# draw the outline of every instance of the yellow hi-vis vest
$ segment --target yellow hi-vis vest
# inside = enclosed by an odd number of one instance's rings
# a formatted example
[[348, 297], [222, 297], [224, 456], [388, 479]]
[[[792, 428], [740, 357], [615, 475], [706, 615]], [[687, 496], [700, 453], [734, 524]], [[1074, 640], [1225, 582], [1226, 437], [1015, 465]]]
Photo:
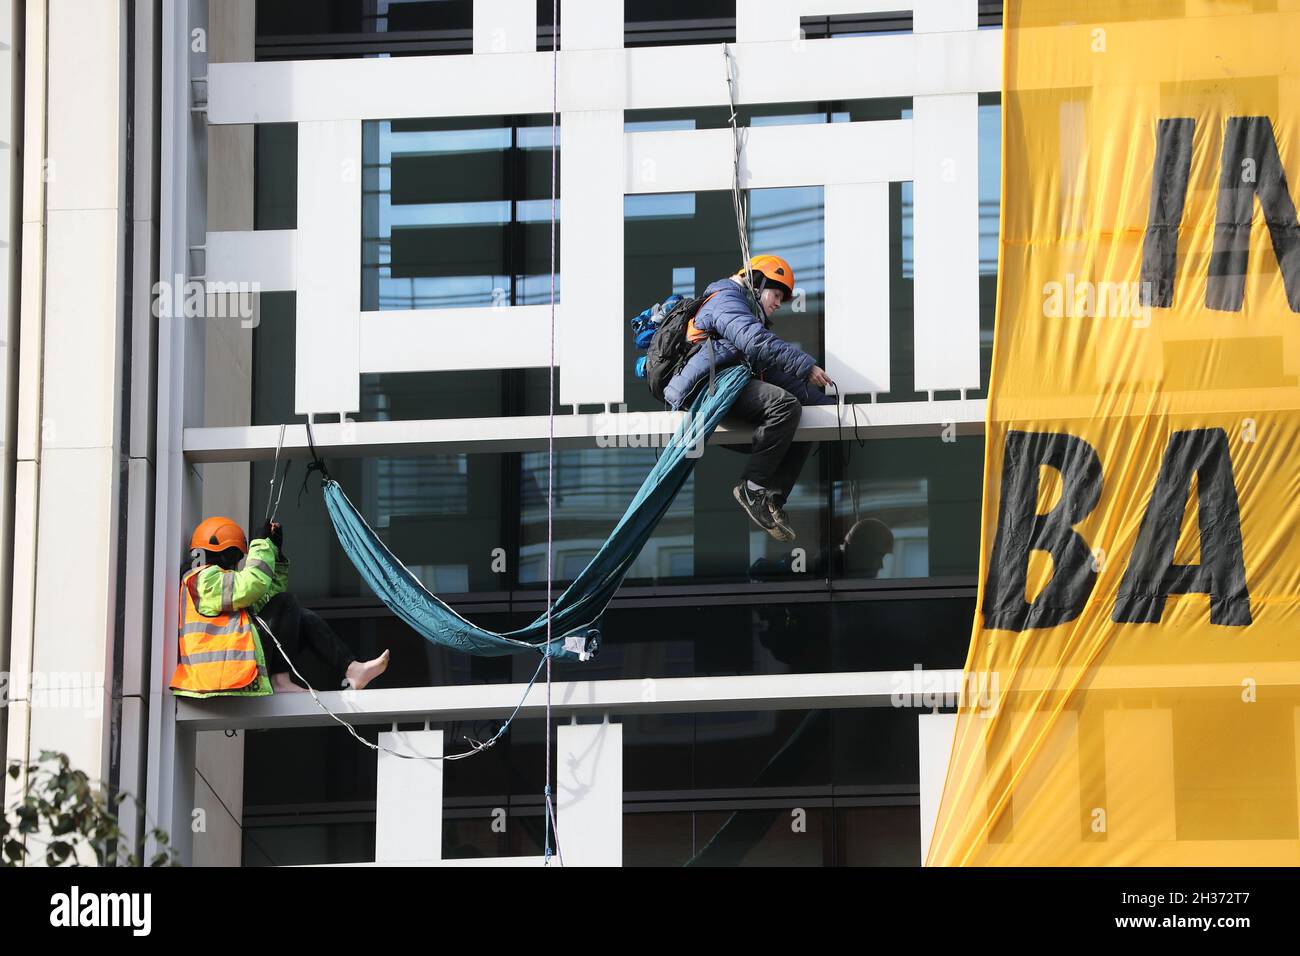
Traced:
[[186, 694], [196, 694], [242, 692], [261, 695], [271, 690], [259, 688], [259, 678], [265, 683], [265, 666], [249, 612], [243, 609], [206, 616], [200, 613], [197, 577], [203, 567], [186, 572], [180, 588], [179, 653], [177, 665], [170, 685], [172, 690]]

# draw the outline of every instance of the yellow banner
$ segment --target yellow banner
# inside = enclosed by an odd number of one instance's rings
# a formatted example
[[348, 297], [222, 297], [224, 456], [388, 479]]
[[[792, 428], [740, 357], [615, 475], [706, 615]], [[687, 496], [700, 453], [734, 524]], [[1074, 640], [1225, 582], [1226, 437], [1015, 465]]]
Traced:
[[952, 756], [927, 862], [932, 865], [1300, 865], [1300, 272], [1300, 0], [1259, 3], [1200, 0], [1008, 0], [1004, 14], [1003, 180], [997, 320], [987, 431], [979, 605], [965, 677], [973, 692], [958, 710]]

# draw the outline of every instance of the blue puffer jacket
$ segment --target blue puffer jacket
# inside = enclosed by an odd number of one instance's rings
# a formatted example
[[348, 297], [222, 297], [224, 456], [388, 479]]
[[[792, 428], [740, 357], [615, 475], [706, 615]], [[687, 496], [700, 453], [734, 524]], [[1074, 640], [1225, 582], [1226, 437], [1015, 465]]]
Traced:
[[686, 405], [701, 384], [707, 385], [710, 367], [709, 348], [713, 349], [715, 373], [745, 360], [762, 380], [790, 391], [803, 405], [830, 404], [835, 401], [819, 389], [808, 385], [807, 378], [816, 363], [814, 357], [782, 339], [772, 331], [766, 322], [760, 322], [748, 305], [745, 288], [729, 279], [721, 279], [709, 285], [704, 294], [716, 293], [699, 310], [694, 318], [695, 329], [709, 334], [711, 340], [696, 352], [666, 386], [664, 396], [673, 409], [679, 409]]

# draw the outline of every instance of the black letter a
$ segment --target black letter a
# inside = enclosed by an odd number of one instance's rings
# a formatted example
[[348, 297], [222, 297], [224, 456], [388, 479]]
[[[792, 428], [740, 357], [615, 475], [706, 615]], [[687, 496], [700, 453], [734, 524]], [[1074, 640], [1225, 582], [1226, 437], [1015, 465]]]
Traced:
[[[1169, 594], [1206, 593], [1210, 598], [1210, 621], [1216, 625], [1245, 626], [1252, 622], [1244, 565], [1238, 503], [1225, 431], [1219, 428], [1178, 431], [1171, 436], [1150, 502], [1142, 521], [1135, 550], [1123, 578], [1111, 620], [1120, 623], [1159, 623]], [[1201, 565], [1174, 565], [1173, 560], [1193, 472], [1199, 477], [1197, 510], [1201, 557]]]

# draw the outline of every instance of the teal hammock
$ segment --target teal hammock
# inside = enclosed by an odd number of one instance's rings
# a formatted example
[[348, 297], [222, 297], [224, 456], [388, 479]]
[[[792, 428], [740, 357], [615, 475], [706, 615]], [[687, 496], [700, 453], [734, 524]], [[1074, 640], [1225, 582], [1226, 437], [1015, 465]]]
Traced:
[[431, 643], [475, 655], [492, 656], [537, 651], [557, 659], [586, 660], [595, 655], [600, 641], [599, 621], [633, 563], [687, 479], [706, 442], [751, 377], [746, 365], [737, 365], [718, 374], [715, 389], [701, 389], [687, 417], [666, 446], [607, 540], [582, 572], [556, 600], [551, 610], [551, 640], [547, 640], [547, 613], [519, 630], [498, 633], [481, 628], [461, 616], [426, 588], [414, 574], [401, 563], [371, 529], [336, 482], [317, 459], [315, 467], [322, 471], [325, 501], [339, 541], [366, 584], [394, 613]]

